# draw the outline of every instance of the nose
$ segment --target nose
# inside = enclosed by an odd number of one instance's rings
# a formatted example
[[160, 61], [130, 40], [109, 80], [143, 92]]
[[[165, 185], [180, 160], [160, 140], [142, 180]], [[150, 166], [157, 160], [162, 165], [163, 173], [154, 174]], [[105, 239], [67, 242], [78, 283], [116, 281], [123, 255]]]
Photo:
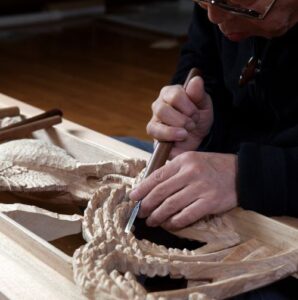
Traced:
[[228, 12], [227, 12], [222, 9], [212, 5], [208, 5], [207, 9], [208, 11], [208, 17], [211, 22], [215, 24], [219, 24], [224, 22], [231, 18], [233, 16]]

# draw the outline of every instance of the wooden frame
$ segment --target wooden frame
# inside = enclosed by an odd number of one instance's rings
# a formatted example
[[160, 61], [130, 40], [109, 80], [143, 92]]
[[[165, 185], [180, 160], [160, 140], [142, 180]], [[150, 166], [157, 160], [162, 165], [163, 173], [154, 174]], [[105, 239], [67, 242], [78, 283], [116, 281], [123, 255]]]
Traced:
[[[32, 299], [41, 297], [47, 299], [85, 299], [74, 282], [71, 257], [4, 215], [0, 213], [0, 298], [17, 299]], [[280, 272], [276, 273], [274, 268], [269, 270], [271, 276], [268, 280], [268, 283], [296, 272], [298, 267], [296, 260], [298, 253], [298, 220], [291, 218], [278, 218], [274, 220], [252, 212], [236, 209], [225, 215], [233, 225], [245, 249], [251, 254], [247, 249], [251, 246], [251, 239], [257, 240], [261, 250], [252, 259], [264, 259], [264, 256], [289, 250], [290, 258], [284, 260], [286, 268], [279, 267]], [[136, 158], [149, 159], [149, 154], [67, 120], [64, 120], [62, 124], [48, 130], [34, 133], [36, 138], [45, 140], [60, 146], [69, 153], [83, 162], [96, 161], [100, 159], [129, 158]], [[212, 298], [222, 298], [235, 295], [247, 290], [241, 286], [242, 279], [246, 280], [245, 276], [233, 285], [227, 286], [225, 282], [218, 281], [208, 286], [199, 281], [189, 280], [189, 291], [193, 293], [205, 293]], [[175, 233], [176, 235], [193, 239], [199, 239], [207, 242], [207, 247], [201, 249], [198, 256], [214, 251], [219, 251], [225, 248], [227, 240], [225, 236], [218, 238], [217, 233], [210, 236], [205, 235], [206, 224], [202, 231], [198, 225]], [[41, 110], [6, 96], [0, 94], [0, 107], [16, 106], [20, 107], [21, 113], [29, 117], [41, 113]], [[164, 296], [170, 298], [180, 296], [185, 299], [188, 291], [182, 290], [175, 292], [167, 292], [153, 293], [153, 297]], [[234, 261], [235, 253], [232, 249], [224, 259], [228, 264]], [[253, 289], [266, 283], [265, 279], [262, 283], [252, 274]], [[216, 266], [218, 272], [223, 272], [225, 280], [229, 280], [233, 277], [226, 277], [224, 267]], [[188, 274], [190, 278], [195, 278], [194, 272], [185, 269], [182, 265], [182, 271]], [[234, 241], [227, 246], [236, 246], [235, 250], [241, 249], [242, 245]], [[190, 265], [197, 262], [187, 258]], [[224, 295], [218, 292], [219, 288], [223, 289]], [[232, 232], [228, 230], [229, 236], [233, 236]], [[251, 264], [244, 262], [244, 267]], [[198, 237], [201, 230], [201, 239]], [[215, 236], [216, 242], [212, 244]], [[262, 245], [266, 248], [264, 252]]]

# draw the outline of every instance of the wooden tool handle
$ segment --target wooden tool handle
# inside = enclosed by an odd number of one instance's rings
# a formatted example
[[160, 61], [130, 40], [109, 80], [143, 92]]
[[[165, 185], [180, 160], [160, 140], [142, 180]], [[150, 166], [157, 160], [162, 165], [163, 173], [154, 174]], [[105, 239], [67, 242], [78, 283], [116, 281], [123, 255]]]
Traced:
[[62, 119], [60, 115], [55, 115], [53, 116], [36, 120], [32, 122], [15, 127], [11, 128], [2, 128], [4, 129], [0, 131], [0, 141], [5, 140], [9, 140], [13, 139], [24, 138], [28, 135], [34, 131], [48, 128], [54, 125], [62, 122]]
[[0, 111], [0, 118], [8, 117], [12, 117], [15, 116], [20, 115], [20, 111], [18, 107], [8, 107], [4, 108], [1, 108]]
[[[148, 177], [151, 173], [159, 168], [165, 164], [173, 147], [174, 143], [172, 142], [165, 142], [159, 141], [161, 142], [158, 142], [155, 148], [143, 177], [144, 178]], [[187, 77], [183, 86], [184, 90], [185, 89], [192, 78], [201, 74], [199, 70], [196, 68], [192, 68], [189, 73]]]
[[9, 129], [21, 126], [37, 121], [45, 119], [51, 117], [58, 116], [62, 117], [63, 116], [63, 112], [61, 110], [57, 109], [52, 109], [40, 114], [33, 117], [28, 118], [24, 120], [8, 126], [4, 127], [0, 129], [0, 132]]

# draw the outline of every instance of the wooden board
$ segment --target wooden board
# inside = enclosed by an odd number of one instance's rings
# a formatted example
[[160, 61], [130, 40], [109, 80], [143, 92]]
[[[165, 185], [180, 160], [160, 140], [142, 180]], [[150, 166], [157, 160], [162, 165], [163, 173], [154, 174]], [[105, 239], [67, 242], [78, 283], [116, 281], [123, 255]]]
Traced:
[[71, 258], [60, 251], [15, 222], [3, 214], [0, 214], [0, 283], [0, 292], [8, 299], [64, 299], [86, 299], [80, 293], [79, 289], [75, 285], [72, 278]]

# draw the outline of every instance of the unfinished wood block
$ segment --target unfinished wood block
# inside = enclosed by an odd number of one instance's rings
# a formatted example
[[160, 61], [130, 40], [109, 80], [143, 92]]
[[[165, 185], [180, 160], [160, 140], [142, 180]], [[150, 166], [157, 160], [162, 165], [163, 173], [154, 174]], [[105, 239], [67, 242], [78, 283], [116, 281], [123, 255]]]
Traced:
[[76, 215], [65, 215], [54, 213], [44, 209], [38, 207], [20, 204], [0, 204], [0, 211], [39, 236], [48, 241], [51, 241], [62, 237], [79, 233], [82, 231], [82, 216]]

